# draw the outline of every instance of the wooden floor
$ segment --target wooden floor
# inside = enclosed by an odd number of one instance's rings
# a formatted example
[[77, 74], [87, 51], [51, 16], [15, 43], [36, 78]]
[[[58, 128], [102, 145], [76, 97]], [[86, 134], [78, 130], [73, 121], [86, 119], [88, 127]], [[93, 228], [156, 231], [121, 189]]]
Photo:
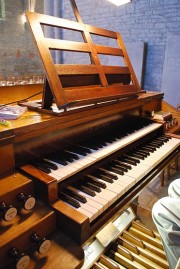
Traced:
[[180, 178], [180, 164], [179, 167], [178, 171], [173, 170], [172, 169], [171, 174], [169, 179], [165, 178], [164, 186], [162, 187], [160, 183], [160, 178], [159, 176], [143, 190], [138, 199], [138, 203], [137, 216], [141, 221], [141, 222], [145, 224], [148, 228], [157, 230], [152, 220], [151, 213], [152, 208], [155, 202], [161, 198], [167, 196], [168, 191], [168, 187], [171, 182], [177, 178]]

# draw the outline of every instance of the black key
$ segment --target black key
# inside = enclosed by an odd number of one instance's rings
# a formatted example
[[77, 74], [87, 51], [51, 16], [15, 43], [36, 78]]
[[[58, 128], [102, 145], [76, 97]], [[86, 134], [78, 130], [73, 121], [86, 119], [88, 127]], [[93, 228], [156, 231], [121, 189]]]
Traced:
[[169, 140], [173, 138], [172, 137], [167, 135], [164, 135], [163, 137]]
[[72, 156], [73, 159], [78, 160], [79, 159], [78, 155], [71, 152], [67, 152]]
[[112, 143], [116, 141], [116, 138], [110, 137], [106, 137], [105, 139], [106, 143]]
[[118, 177], [107, 170], [108, 169], [103, 168], [99, 168], [97, 169], [101, 171], [99, 172], [103, 175], [105, 175], [115, 180], [119, 179], [118, 178]]
[[[123, 161], [119, 159], [118, 160], [119, 164], [120, 164], [124, 167], [131, 170], [132, 169], [131, 165], [130, 165]], [[118, 156], [118, 158], [119, 158], [119, 157]]]
[[83, 203], [86, 203], [87, 201], [85, 197], [81, 195], [76, 191], [72, 189], [70, 188], [72, 187], [68, 187], [62, 191], [69, 195], [73, 197], [75, 199]]
[[44, 172], [48, 174], [51, 173], [51, 172], [50, 168], [47, 167], [39, 163], [32, 163], [33, 166]]
[[114, 181], [112, 178], [104, 174], [99, 174], [98, 177], [102, 180], [109, 183], [113, 183]]
[[78, 146], [73, 145], [71, 146], [67, 149], [67, 150], [71, 152], [76, 153], [80, 155], [85, 156], [91, 153], [92, 151], [89, 149], [78, 145]]
[[[95, 144], [100, 148], [101, 148], [105, 146], [106, 146], [106, 143], [102, 140], [104, 139], [98, 138], [97, 139], [95, 138]], [[92, 142], [93, 144], [94, 142], [94, 141]]]
[[156, 138], [157, 140], [165, 142], [169, 141], [170, 138], [168, 137], [163, 136], [161, 137]]
[[85, 185], [86, 186], [94, 191], [98, 192], [99, 194], [101, 191], [100, 187], [90, 182], [86, 182], [84, 183]]
[[148, 150], [153, 153], [156, 149], [155, 147], [145, 146], [143, 146], [143, 149]]
[[55, 164], [47, 160], [43, 160], [45, 159], [41, 160], [47, 167], [53, 170], [57, 170], [58, 168], [59, 167]]
[[124, 175], [124, 171], [125, 172], [122, 168], [121, 165], [117, 164], [113, 166], [118, 169], [120, 172], [121, 170], [121, 175]]
[[140, 163], [139, 159], [130, 155], [130, 156], [125, 154], [123, 155], [122, 156], [122, 157], [125, 156], [125, 157], [134, 161], [137, 163]]
[[88, 141], [89, 142], [85, 142], [81, 144], [82, 146], [93, 150], [98, 150], [99, 148], [95, 143], [93, 144]]
[[112, 160], [119, 165], [117, 166], [123, 170], [121, 171], [127, 172], [128, 170], [128, 168], [122, 165], [120, 161], [115, 159], [116, 160]]
[[165, 142], [163, 141], [157, 140], [159, 139], [155, 139], [151, 142], [156, 143], [162, 145], [164, 145]]
[[87, 176], [88, 180], [89, 180], [95, 184], [96, 185], [100, 187], [101, 188], [105, 189], [106, 188], [106, 184], [102, 182], [99, 180], [97, 180], [99, 179], [93, 176], [89, 175]]
[[62, 159], [54, 154], [55, 155], [48, 156], [47, 159], [51, 160], [65, 166], [68, 164], [67, 161], [66, 161], [63, 159]]
[[144, 160], [145, 158], [145, 156], [139, 153], [129, 153], [131, 156], [139, 159]]
[[159, 148], [163, 145], [162, 144], [153, 142], [149, 142], [151, 143], [147, 145], [153, 146], [157, 148]]
[[69, 152], [56, 152], [56, 155], [62, 160], [68, 162], [73, 162], [74, 161], [73, 157], [69, 154], [67, 153]]
[[93, 197], [96, 196], [96, 192], [95, 194], [94, 190], [91, 189], [86, 186], [80, 185], [75, 186], [76, 188], [89, 195]]
[[63, 200], [68, 203], [77, 208], [81, 207], [80, 206], [79, 202], [77, 201], [73, 198], [67, 194], [63, 192], [59, 192], [59, 198]]
[[108, 166], [108, 169], [113, 172], [117, 174], [123, 175], [125, 173], [121, 171], [123, 170], [121, 170], [116, 167], [112, 167]]
[[143, 156], [146, 157], [151, 154], [149, 152], [149, 151], [144, 149], [144, 151], [141, 147], [141, 149], [139, 149], [135, 152], [138, 153], [145, 155]]
[[131, 159], [124, 156], [123, 155], [120, 159], [121, 161], [130, 165], [132, 165], [136, 166], [137, 164], [137, 162]]

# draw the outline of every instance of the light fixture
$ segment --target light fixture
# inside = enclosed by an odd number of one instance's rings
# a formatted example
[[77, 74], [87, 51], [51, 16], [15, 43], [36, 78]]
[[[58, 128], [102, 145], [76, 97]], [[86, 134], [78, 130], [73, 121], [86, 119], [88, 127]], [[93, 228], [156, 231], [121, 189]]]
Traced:
[[118, 6], [131, 2], [131, 0], [107, 0], [110, 2], [116, 5], [117, 6]]

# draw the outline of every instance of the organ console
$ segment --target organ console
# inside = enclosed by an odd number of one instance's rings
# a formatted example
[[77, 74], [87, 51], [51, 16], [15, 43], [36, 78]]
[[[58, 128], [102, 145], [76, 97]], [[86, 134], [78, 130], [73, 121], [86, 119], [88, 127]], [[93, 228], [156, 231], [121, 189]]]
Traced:
[[[27, 12], [27, 16], [46, 72], [46, 82], [44, 88], [42, 101], [22, 102], [30, 109], [16, 121], [11, 121], [10, 127], [2, 126], [0, 132], [0, 169], [1, 182], [0, 195], [0, 261], [0, 268], [50, 268], [84, 268], [168, 268], [161, 241], [157, 233], [148, 229], [136, 219], [134, 211], [129, 206], [147, 184], [171, 162], [179, 156], [180, 141], [178, 136], [179, 125], [172, 126], [166, 133], [164, 121], [156, 121], [147, 116], [147, 111], [156, 111], [163, 110], [163, 94], [155, 92], [145, 92], [140, 88], [120, 34], [115, 32], [84, 24], [74, 1], [70, 1], [78, 22], [76, 22], [35, 13]], [[84, 52], [90, 56], [91, 63], [87, 65], [54, 64], [50, 50], [61, 50], [73, 52]], [[44, 37], [43, 26], [48, 26], [81, 32], [84, 42], [57, 40]], [[126, 63], [122, 66], [102, 65], [98, 55], [115, 56], [119, 57]], [[93, 43], [91, 35], [104, 37], [117, 41], [117, 47], [104, 46]], [[178, 121], [179, 111], [172, 111]]]

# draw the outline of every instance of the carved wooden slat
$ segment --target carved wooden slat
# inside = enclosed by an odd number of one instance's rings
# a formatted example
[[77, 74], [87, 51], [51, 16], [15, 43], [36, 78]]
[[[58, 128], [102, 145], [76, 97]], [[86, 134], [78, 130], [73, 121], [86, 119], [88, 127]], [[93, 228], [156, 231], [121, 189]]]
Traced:
[[101, 28], [94, 26], [89, 25], [85, 25], [86, 30], [93, 34], [97, 35], [111, 38], [116, 39], [117, 39], [117, 35], [116, 32]]
[[54, 95], [55, 100], [58, 105], [64, 105], [66, 102], [66, 100], [64, 92], [62, 88], [62, 86], [58, 76], [49, 50], [45, 42], [43, 31], [38, 19], [38, 15], [31, 12], [28, 12], [28, 19], [31, 26], [31, 29], [33, 29], [33, 32], [40, 55], [43, 61], [47, 76], [51, 89], [53, 89]]
[[88, 44], [80, 42], [59, 40], [54, 39], [46, 38], [46, 42], [47, 46], [51, 49], [57, 49], [67, 51], [71, 51], [86, 52], [90, 52], [90, 50]]
[[67, 65], [63, 64], [62, 65], [58, 64], [55, 64], [58, 75], [69, 75], [86, 74], [98, 74], [98, 71], [96, 66], [94, 65], [69, 65], [71, 64]]
[[[47, 109], [50, 108], [54, 98], [56, 104], [59, 109], [63, 107], [70, 106], [75, 103], [81, 103], [86, 98], [92, 101], [97, 98], [111, 96], [115, 98], [120, 95], [129, 94], [130, 98], [135, 93], [141, 92], [141, 90], [121, 37], [118, 33], [97, 27], [85, 24], [84, 25], [74, 0], [70, 0], [77, 22], [67, 20], [46, 15], [29, 12], [26, 13], [41, 57], [46, 71], [47, 81], [47, 89], [44, 88], [42, 107]], [[73, 52], [88, 53], [90, 58], [90, 65], [83, 65], [79, 64], [75, 67], [74, 65], [68, 65], [60, 63], [54, 63], [51, 53], [51, 50], [55, 50]], [[80, 33], [84, 42], [46, 38], [43, 31], [43, 26], [58, 27], [58, 28], [71, 30]], [[125, 62], [125, 66], [119, 66], [119, 68], [111, 65], [107, 66], [108, 63], [102, 65], [99, 55], [106, 56], [113, 56], [120, 57]], [[117, 46], [114, 47], [103, 45], [93, 43], [92, 35], [109, 38], [117, 42]], [[128, 83], [130, 87], [126, 87]]]
[[128, 67], [114, 66], [103, 66], [104, 72], [107, 74], [130, 74], [129, 68]]
[[[78, 65], [72, 64], [74, 65], [67, 64], [69, 65], [61, 64], [57, 64], [55, 65], [58, 75], [69, 75], [86, 74], [98, 74], [98, 71], [96, 66], [94, 65]], [[105, 74], [130, 74], [129, 68], [128, 67], [112, 66], [102, 66], [103, 69]]]
[[26, 14], [29, 20], [30, 15], [32, 20], [36, 23], [41, 23], [39, 24], [50, 26], [62, 28], [67, 29], [74, 29], [74, 30], [82, 32], [83, 30], [83, 29], [82, 25], [77, 22], [66, 19], [56, 17], [43, 14], [27, 11]]
[[120, 34], [121, 33], [117, 33], [117, 41], [119, 45], [123, 51], [124, 55], [124, 60], [126, 64], [129, 68], [131, 75], [132, 82], [133, 82], [138, 92], [139, 91], [140, 93], [141, 89], [139, 83], [136, 76], [132, 65], [126, 49], [124, 43]]
[[112, 48], [108, 46], [96, 45], [95, 43], [95, 46], [97, 53], [102, 54], [110, 55], [123, 56], [123, 51], [121, 49], [117, 48]]
[[[90, 88], [84, 87], [86, 88], [72, 89], [68, 89], [66, 90], [66, 94], [68, 102], [70, 102], [74, 100], [75, 99], [81, 98], [83, 96], [84, 98], [82, 99], [86, 99], [102, 97], [114, 96], [119, 94], [123, 95], [124, 93], [127, 97], [127, 90], [129, 95], [137, 93], [136, 92], [134, 85], [118, 85], [114, 86], [103, 87], [103, 89], [100, 87], [94, 87]], [[120, 99], [120, 96], [119, 97]]]
[[99, 76], [101, 83], [102, 86], [108, 86], [108, 83], [104, 73], [102, 69], [101, 63], [99, 59], [98, 54], [93, 43], [90, 33], [85, 30], [87, 29], [84, 29], [83, 35], [84, 41], [88, 43], [91, 50], [91, 56], [90, 54], [91, 62], [91, 63], [96, 65], [99, 72]]

